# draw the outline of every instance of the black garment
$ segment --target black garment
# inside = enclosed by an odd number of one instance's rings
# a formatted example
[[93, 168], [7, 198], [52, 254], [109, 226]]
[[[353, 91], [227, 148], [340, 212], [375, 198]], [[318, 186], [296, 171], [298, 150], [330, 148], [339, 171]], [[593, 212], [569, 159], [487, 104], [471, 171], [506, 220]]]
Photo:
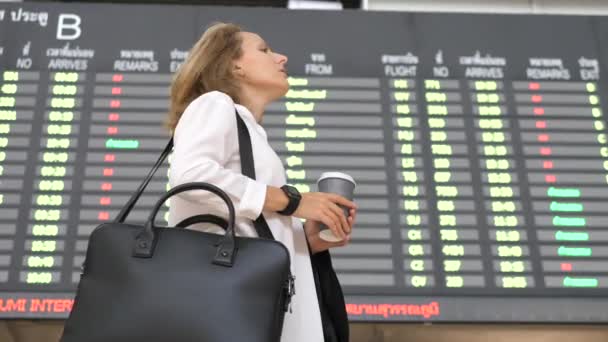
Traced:
[[333, 268], [329, 250], [310, 255], [319, 306], [321, 314], [324, 338], [325, 342], [349, 342], [349, 326], [343, 294], [341, 286]]

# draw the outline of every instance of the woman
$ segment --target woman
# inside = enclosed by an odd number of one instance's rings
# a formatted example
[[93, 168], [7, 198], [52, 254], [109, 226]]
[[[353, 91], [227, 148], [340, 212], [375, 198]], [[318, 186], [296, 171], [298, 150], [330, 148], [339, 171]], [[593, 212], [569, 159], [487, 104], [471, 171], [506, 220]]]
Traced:
[[[292, 301], [292, 311], [286, 314], [281, 341], [291, 342], [348, 341], [348, 330], [346, 316], [336, 303], [343, 303], [340, 289], [327, 291], [327, 284], [317, 284], [326, 293], [334, 291], [337, 300], [331, 304], [334, 299], [317, 297], [315, 279], [335, 278], [327, 249], [348, 244], [356, 213], [356, 204], [338, 195], [322, 193], [298, 193], [296, 189], [286, 185], [285, 171], [280, 159], [268, 143], [266, 132], [261, 125], [266, 105], [285, 95], [288, 90], [286, 67], [287, 57], [272, 51], [262, 38], [255, 33], [245, 32], [235, 25], [219, 23], [209, 28], [191, 50], [187, 59], [176, 73], [171, 88], [171, 106], [167, 124], [174, 135], [174, 150], [171, 161], [169, 180], [172, 187], [188, 182], [201, 181], [217, 185], [229, 195], [236, 208], [236, 235], [257, 237], [252, 221], [263, 213], [274, 237], [286, 246], [290, 253], [292, 272], [296, 278], [296, 294]], [[209, 193], [193, 190], [171, 198], [169, 224], [173, 225], [190, 216], [206, 213], [227, 217], [225, 205]], [[253, 180], [241, 174], [235, 108], [247, 126], [251, 139], [257, 180]], [[343, 238], [342, 242], [333, 243], [325, 242], [318, 237], [319, 222], [323, 222], [338, 236]], [[221, 234], [224, 230], [210, 224], [197, 224], [191, 228]], [[350, 216], [346, 218], [338, 205], [350, 207]], [[315, 258], [321, 258], [324, 270], [317, 270], [319, 264]], [[304, 226], [299, 219], [306, 219]], [[311, 257], [316, 263], [311, 266]]]

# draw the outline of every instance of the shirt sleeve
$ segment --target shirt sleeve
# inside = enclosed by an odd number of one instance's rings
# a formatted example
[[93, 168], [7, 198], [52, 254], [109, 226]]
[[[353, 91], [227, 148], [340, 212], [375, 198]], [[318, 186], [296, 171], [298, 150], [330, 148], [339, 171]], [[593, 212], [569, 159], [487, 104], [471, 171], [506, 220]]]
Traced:
[[[228, 96], [219, 92], [212, 92], [201, 96], [195, 100], [188, 106], [177, 124], [174, 134], [174, 145], [169, 176], [169, 182], [171, 187], [190, 182], [206, 182], [214, 185], [226, 192], [231, 199], [235, 207], [236, 215], [254, 220], [261, 214], [266, 196], [266, 185], [256, 181], [240, 173], [224, 167], [234, 153], [238, 153], [238, 138], [234, 104]], [[177, 195], [186, 200], [200, 203], [206, 206], [212, 206], [227, 212], [226, 206], [220, 198], [210, 192], [194, 190], [181, 193]]]

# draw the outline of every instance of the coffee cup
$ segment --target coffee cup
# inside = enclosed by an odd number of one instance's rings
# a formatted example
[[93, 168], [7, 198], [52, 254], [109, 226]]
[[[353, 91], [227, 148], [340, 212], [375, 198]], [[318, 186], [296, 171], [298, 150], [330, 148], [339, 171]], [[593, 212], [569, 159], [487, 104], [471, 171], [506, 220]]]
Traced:
[[[319, 178], [317, 182], [317, 187], [319, 192], [334, 193], [346, 198], [351, 201], [353, 200], [354, 192], [356, 185], [355, 181], [350, 175], [340, 172], [324, 172]], [[339, 236], [335, 236], [334, 234], [325, 224], [321, 223], [319, 228], [321, 229], [319, 235], [323, 240], [331, 242], [338, 242], [343, 240]], [[348, 207], [342, 206], [340, 205], [347, 219], [350, 215]]]

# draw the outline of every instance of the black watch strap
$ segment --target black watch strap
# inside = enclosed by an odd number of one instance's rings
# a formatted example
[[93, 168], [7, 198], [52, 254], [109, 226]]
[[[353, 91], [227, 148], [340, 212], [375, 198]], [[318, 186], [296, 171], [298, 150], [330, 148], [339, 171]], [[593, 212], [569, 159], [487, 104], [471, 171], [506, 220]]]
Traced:
[[288, 185], [281, 186], [281, 190], [285, 193], [289, 200], [288, 204], [285, 209], [277, 212], [277, 213], [282, 215], [289, 216], [293, 214], [297, 209], [300, 203], [301, 197], [297, 189], [293, 187]]

